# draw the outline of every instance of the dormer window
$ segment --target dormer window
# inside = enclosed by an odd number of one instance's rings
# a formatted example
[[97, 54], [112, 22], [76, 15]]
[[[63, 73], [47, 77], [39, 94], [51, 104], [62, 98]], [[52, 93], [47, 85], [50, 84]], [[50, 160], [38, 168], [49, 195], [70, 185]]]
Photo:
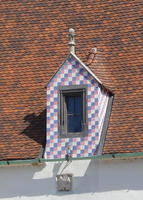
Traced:
[[87, 102], [86, 85], [80, 85], [76, 86], [72, 85], [73, 86], [60, 86], [59, 89], [59, 133], [60, 137], [78, 137], [87, 135], [87, 111], [86, 106], [87, 108]]
[[[102, 153], [105, 138], [109, 120], [110, 111], [108, 111], [109, 92], [104, 87], [100, 81], [96, 76], [75, 54], [75, 43], [74, 38], [75, 34], [73, 29], [69, 29], [69, 35], [70, 53], [68, 57], [49, 81], [47, 85], [47, 126], [46, 151], [48, 159], [52, 159], [69, 158], [66, 156], [71, 156], [74, 158], [86, 157], [90, 157], [94, 155], [97, 151]], [[96, 48], [94, 48], [94, 53], [96, 53]]]

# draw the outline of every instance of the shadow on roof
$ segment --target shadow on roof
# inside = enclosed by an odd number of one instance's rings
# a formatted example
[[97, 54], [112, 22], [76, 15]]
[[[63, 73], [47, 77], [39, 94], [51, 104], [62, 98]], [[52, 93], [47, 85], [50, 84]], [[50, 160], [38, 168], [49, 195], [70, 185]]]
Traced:
[[[25, 129], [23, 129], [25, 130], [21, 133], [27, 136], [41, 145], [42, 145], [43, 149], [45, 148], [46, 138], [46, 109], [45, 109], [37, 116], [36, 117], [35, 113], [33, 113], [24, 117], [24, 121], [29, 123], [29, 126]], [[41, 156], [43, 156], [42, 154]]]

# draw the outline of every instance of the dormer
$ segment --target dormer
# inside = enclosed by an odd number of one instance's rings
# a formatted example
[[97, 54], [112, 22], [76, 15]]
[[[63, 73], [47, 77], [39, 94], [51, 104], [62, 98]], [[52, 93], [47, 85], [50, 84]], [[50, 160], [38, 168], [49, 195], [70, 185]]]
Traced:
[[47, 85], [47, 119], [46, 150], [46, 159], [58, 159], [70, 157], [76, 158], [85, 157], [90, 157], [102, 151], [102, 149], [104, 142], [108, 125], [111, 108], [111, 103], [108, 102], [111, 96], [110, 92], [105, 88], [101, 82], [96, 76], [75, 54], [75, 34], [73, 29], [69, 29], [69, 38], [70, 52], [67, 58], [59, 68], [57, 72], [53, 76], [50, 80]]

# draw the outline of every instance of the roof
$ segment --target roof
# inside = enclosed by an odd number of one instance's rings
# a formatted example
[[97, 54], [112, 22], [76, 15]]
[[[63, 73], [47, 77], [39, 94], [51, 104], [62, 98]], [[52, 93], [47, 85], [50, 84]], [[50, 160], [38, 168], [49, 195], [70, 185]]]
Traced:
[[103, 153], [143, 152], [143, 117], [142, 113], [143, 103], [143, 57], [142, 39], [143, 25], [142, 15], [143, 9], [143, 4], [140, 0], [130, 1], [82, 1], [70, 1], [64, 0], [48, 1], [35, 0], [23, 1], [10, 0], [0, 2], [0, 78], [0, 160], [25, 159], [30, 159], [39, 157], [42, 153], [42, 149], [45, 139], [45, 126], [46, 90], [45, 85], [59, 67], [63, 60], [69, 52], [67, 42], [68, 29], [72, 27], [76, 30], [77, 36], [76, 54], [85, 64], [89, 50], [94, 47], [97, 47], [97, 53], [88, 65], [92, 72], [100, 79], [102, 83], [114, 93], [114, 98], [113, 107]]
[[[118, 54], [119, 49], [115, 49], [113, 54], [107, 58], [106, 59], [106, 54], [102, 54], [104, 60], [108, 59], [102, 65], [98, 55], [92, 55], [92, 61], [90, 61], [89, 67], [94, 70], [94, 72], [100, 79], [103, 83], [105, 87], [109, 88], [114, 94], [114, 98], [108, 131], [106, 135], [106, 138], [104, 146], [103, 154], [127, 153], [136, 152], [142, 152], [143, 150], [143, 101], [142, 102], [143, 96], [143, 67], [141, 64], [142, 57], [138, 54], [136, 55], [132, 49], [133, 56], [129, 55], [128, 50], [126, 54], [119, 57], [122, 59], [112, 55]], [[130, 60], [126, 60], [129, 56]]]

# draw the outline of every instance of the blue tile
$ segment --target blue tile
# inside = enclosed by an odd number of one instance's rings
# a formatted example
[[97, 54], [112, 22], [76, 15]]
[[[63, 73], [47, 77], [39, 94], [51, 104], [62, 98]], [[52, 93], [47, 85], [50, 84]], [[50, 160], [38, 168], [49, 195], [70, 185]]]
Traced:
[[57, 90], [59, 88], [56, 86], [54, 86], [54, 90]]
[[95, 153], [95, 149], [92, 149], [92, 153]]
[[88, 110], [91, 110], [91, 106], [88, 106]]
[[50, 103], [50, 106], [54, 105], [54, 102], [52, 100]]
[[76, 146], [73, 146], [73, 150], [76, 150], [77, 149]]
[[51, 135], [50, 138], [52, 141], [54, 139], [53, 135]]
[[88, 153], [88, 157], [91, 157], [92, 155], [92, 153]]
[[61, 138], [58, 138], [58, 143], [61, 143]]
[[50, 106], [48, 104], [47, 109], [50, 109]]
[[100, 123], [97, 121], [94, 123], [97, 125]]
[[57, 155], [54, 155], [54, 159], [57, 159]]
[[82, 80], [81, 79], [80, 84], [84, 84], [84, 81]]
[[47, 98], [50, 98], [50, 94], [49, 95], [48, 93]]
[[57, 147], [57, 143], [54, 143], [54, 147]]
[[69, 57], [67, 64], [70, 62], [71, 62], [71, 57]]
[[93, 102], [92, 101], [91, 106], [94, 106], [96, 104]]
[[75, 64], [78, 65], [80, 63], [77, 61], [75, 61]]
[[92, 92], [91, 90], [91, 95], [94, 95], [95, 93], [94, 89]]
[[94, 112], [91, 116], [93, 119], [95, 116]]
[[48, 144], [50, 144], [50, 140], [49, 139], [45, 142]]
[[95, 80], [93, 79], [91, 79], [91, 84], [94, 84], [95, 82]]
[[54, 124], [51, 124], [50, 127], [53, 128], [54, 126]]
[[47, 120], [50, 120], [50, 117], [47, 117]]
[[65, 149], [65, 147], [62, 146], [61, 149], [63, 152]]
[[52, 146], [50, 149], [50, 150], [52, 153], [54, 149], [53, 148]]
[[59, 100], [58, 99], [56, 96], [54, 99], [54, 102]]
[[100, 133], [96, 132], [96, 136], [99, 136], [99, 134]]
[[73, 76], [72, 81], [75, 81], [76, 79], [76, 77], [74, 77]]
[[95, 102], [98, 102], [98, 98], [95, 98]]
[[91, 129], [88, 129], [88, 133], [91, 133]]

